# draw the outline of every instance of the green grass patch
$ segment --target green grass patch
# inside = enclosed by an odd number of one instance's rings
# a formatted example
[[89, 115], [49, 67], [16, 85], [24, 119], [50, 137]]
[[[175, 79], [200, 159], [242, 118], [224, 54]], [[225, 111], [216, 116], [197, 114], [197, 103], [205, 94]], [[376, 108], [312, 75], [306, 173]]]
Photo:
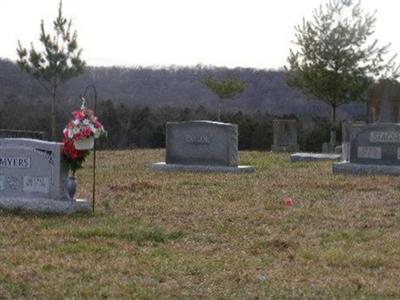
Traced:
[[[330, 162], [290, 164], [288, 155], [253, 151], [240, 153], [241, 164], [248, 164], [257, 168], [253, 174], [173, 173], [153, 173], [148, 166], [164, 157], [164, 150], [133, 150], [129, 151], [98, 151], [96, 214], [66, 216], [42, 215], [0, 211], [0, 299], [198, 299], [400, 299], [398, 284], [400, 276], [400, 191], [397, 178], [385, 176], [358, 177], [333, 176]], [[89, 158], [85, 168], [78, 172], [78, 197], [91, 197], [91, 171]], [[295, 202], [291, 207], [283, 204], [288, 196]]]

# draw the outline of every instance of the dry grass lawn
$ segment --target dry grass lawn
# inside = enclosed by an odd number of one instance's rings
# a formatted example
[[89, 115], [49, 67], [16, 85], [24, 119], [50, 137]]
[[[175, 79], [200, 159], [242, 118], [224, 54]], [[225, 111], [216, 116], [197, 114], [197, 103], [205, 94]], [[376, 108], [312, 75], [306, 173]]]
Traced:
[[[332, 176], [330, 162], [290, 164], [287, 155], [262, 152], [241, 152], [241, 163], [256, 166], [256, 173], [250, 174], [154, 173], [148, 167], [150, 163], [163, 160], [164, 151], [160, 150], [98, 151], [98, 201], [95, 215], [55, 216], [0, 212], [0, 299], [130, 298], [141, 299], [400, 299], [400, 184], [398, 178], [385, 176], [363, 177]], [[78, 196], [91, 196], [91, 165], [88, 161], [85, 168], [78, 172]], [[282, 202], [285, 197], [292, 197], [296, 203], [288, 208]]]

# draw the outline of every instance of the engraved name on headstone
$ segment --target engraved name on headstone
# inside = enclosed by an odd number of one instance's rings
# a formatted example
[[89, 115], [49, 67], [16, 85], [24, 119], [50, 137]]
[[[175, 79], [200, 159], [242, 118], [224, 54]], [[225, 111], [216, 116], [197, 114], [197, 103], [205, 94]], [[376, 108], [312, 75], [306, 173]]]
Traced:
[[381, 147], [367, 146], [359, 146], [357, 149], [357, 154], [358, 158], [371, 159], [382, 159], [382, 151]]
[[193, 144], [208, 144], [210, 143], [210, 139], [209, 137], [205, 135], [201, 136], [198, 136], [187, 134], [185, 135], [184, 136], [184, 140], [186, 143]]
[[400, 132], [389, 131], [387, 132], [377, 131], [374, 131], [370, 132], [370, 137], [369, 141], [372, 143], [400, 143]]
[[0, 159], [0, 168], [30, 168], [31, 166], [31, 161], [30, 157], [13, 157], [1, 156]]
[[51, 178], [47, 177], [23, 176], [23, 191], [27, 193], [37, 192], [40, 193], [48, 194], [49, 192], [50, 179]]

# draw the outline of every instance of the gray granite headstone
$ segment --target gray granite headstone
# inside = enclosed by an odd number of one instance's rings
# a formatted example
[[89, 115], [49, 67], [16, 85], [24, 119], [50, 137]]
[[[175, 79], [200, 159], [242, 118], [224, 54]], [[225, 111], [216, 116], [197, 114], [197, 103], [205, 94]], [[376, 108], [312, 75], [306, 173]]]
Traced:
[[350, 162], [345, 162], [334, 164], [333, 169], [334, 173], [348, 173], [352, 174], [365, 173], [378, 173], [394, 175], [397, 171], [400, 171], [400, 124], [394, 123], [379, 123], [375, 124], [371, 124], [358, 128], [358, 132], [353, 132], [353, 126], [351, 133], [355, 137], [351, 137], [350, 148]]
[[239, 157], [238, 144], [238, 129], [237, 125], [225, 123], [208, 121], [190, 121], [186, 122], [168, 122], [166, 126], [166, 159], [165, 163], [161, 163], [153, 164], [152, 168], [155, 170], [180, 170], [230, 172], [246, 172], [254, 170], [250, 167], [246, 168], [238, 166]]
[[387, 165], [400, 165], [400, 124], [390, 123], [383, 123], [379, 124], [371, 124], [362, 128], [355, 138], [351, 141], [350, 158], [350, 163], [353, 163]]
[[6, 138], [0, 140], [0, 207], [14, 209], [23, 209], [42, 212], [51, 212], [68, 213], [76, 211], [85, 211], [90, 207], [85, 203], [81, 202], [79, 203], [69, 198], [66, 187], [67, 183], [67, 171], [64, 167], [62, 160], [61, 149], [61, 144], [59, 143], [28, 139], [16, 139]]
[[298, 126], [296, 120], [288, 120], [278, 119], [273, 121], [273, 144], [271, 148], [272, 152], [295, 152], [299, 151], [298, 138]]

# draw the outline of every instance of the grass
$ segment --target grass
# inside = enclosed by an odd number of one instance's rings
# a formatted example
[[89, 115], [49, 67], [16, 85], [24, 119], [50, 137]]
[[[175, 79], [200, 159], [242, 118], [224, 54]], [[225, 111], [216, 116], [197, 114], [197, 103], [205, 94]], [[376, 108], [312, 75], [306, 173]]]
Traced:
[[[241, 152], [241, 163], [256, 166], [256, 172], [252, 174], [222, 174], [156, 173], [149, 170], [149, 163], [163, 160], [164, 151], [157, 150], [98, 152], [97, 191], [98, 202], [95, 215], [55, 216], [0, 212], [0, 299], [130, 298], [139, 299], [372, 299], [400, 299], [398, 280], [400, 276], [400, 188], [398, 178], [383, 176], [359, 177], [333, 176], [330, 162], [290, 164], [287, 155], [264, 152]], [[91, 168], [89, 160], [84, 169], [78, 172], [78, 196], [90, 198], [91, 189]], [[286, 208], [281, 201], [286, 197], [294, 198], [295, 205]]]

